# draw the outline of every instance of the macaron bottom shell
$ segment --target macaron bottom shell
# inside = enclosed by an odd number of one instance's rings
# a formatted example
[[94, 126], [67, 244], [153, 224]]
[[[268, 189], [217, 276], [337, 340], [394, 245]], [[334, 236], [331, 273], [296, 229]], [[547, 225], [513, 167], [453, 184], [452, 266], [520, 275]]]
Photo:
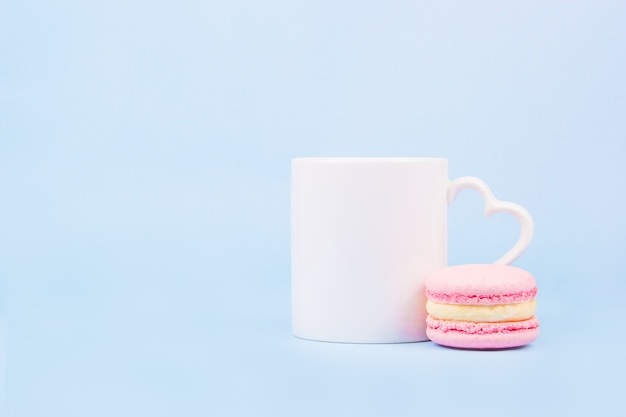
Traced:
[[431, 341], [444, 346], [467, 349], [502, 349], [522, 346], [533, 342], [539, 335], [539, 321], [534, 317], [519, 322], [497, 323], [476, 323], [442, 320], [428, 317], [426, 333]]

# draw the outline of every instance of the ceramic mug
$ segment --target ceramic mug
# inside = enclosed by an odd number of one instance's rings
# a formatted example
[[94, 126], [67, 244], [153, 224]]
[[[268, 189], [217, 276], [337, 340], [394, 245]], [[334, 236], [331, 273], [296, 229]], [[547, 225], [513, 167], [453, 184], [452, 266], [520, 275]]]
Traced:
[[483, 181], [474, 177], [463, 177], [452, 181], [448, 180], [447, 159], [435, 158], [294, 158], [292, 162], [291, 254], [292, 264], [292, 331], [296, 337], [322, 341], [362, 343], [387, 343], [428, 341], [425, 331], [425, 308], [424, 281], [429, 272], [447, 266], [447, 208], [461, 189], [472, 188], [481, 193], [485, 201], [485, 215], [504, 212], [514, 215], [522, 226], [518, 242], [496, 263], [509, 264], [522, 254], [529, 244], [533, 233], [533, 222], [528, 212], [519, 205], [497, 200]]

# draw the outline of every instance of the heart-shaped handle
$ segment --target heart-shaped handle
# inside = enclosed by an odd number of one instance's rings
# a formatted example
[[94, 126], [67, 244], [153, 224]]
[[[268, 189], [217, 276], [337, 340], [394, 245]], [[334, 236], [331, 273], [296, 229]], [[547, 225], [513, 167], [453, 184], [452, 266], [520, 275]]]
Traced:
[[521, 226], [521, 231], [519, 239], [513, 247], [503, 256], [494, 263], [499, 264], [508, 265], [515, 261], [528, 247], [533, 236], [534, 230], [534, 225], [531, 217], [528, 211], [520, 205], [514, 203], [501, 201], [495, 198], [495, 197], [485, 182], [478, 178], [474, 177], [461, 177], [449, 183], [447, 197], [448, 204], [452, 203], [457, 195], [462, 189], [469, 188], [475, 189], [483, 196], [485, 204], [485, 216], [489, 216], [496, 213], [504, 212], [509, 213], [516, 217]]

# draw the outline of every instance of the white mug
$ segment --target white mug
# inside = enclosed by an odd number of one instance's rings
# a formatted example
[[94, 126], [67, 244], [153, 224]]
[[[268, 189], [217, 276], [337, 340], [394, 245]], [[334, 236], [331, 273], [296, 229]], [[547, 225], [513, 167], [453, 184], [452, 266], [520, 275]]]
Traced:
[[528, 211], [516, 204], [498, 201], [483, 181], [473, 177], [463, 177], [453, 181], [448, 180], [447, 160], [439, 158], [294, 158], [292, 162], [292, 216], [291, 220], [292, 298], [292, 332], [299, 338], [323, 341], [362, 343], [387, 343], [428, 341], [425, 331], [425, 306], [424, 281], [429, 272], [447, 266], [447, 207], [461, 189], [472, 188], [480, 192], [485, 200], [485, 215], [506, 211], [514, 215], [521, 223], [521, 234], [515, 246], [495, 263], [510, 264], [528, 247], [533, 233], [533, 223]]

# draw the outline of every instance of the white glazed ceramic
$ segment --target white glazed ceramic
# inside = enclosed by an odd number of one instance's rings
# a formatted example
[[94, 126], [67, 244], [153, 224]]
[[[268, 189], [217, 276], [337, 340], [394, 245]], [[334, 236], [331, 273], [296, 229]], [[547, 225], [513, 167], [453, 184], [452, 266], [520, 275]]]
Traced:
[[449, 182], [446, 159], [432, 158], [297, 158], [292, 160], [292, 329], [295, 336], [312, 340], [361, 343], [384, 343], [427, 341], [425, 330], [425, 310], [424, 279], [432, 271], [447, 266], [447, 207], [461, 189], [470, 188], [480, 191], [485, 200], [485, 215], [501, 212], [512, 213], [521, 223], [521, 235], [515, 246], [495, 263], [510, 264], [527, 248], [533, 233], [533, 223], [529, 214], [522, 206], [497, 200], [483, 181], [473, 177], [465, 177]]

